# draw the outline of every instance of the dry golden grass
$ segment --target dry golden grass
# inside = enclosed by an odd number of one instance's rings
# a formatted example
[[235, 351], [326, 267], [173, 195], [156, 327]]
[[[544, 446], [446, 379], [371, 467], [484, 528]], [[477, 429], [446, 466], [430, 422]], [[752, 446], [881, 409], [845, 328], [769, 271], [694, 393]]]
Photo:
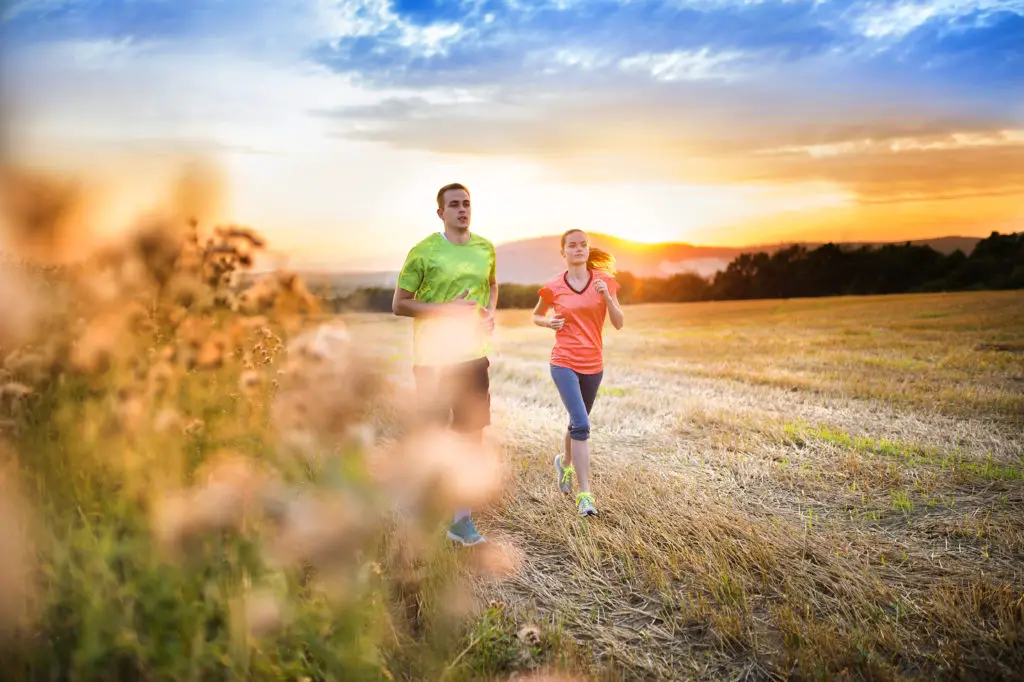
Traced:
[[[593, 414], [594, 488], [601, 517], [582, 521], [554, 484], [551, 462], [567, 420], [547, 372], [551, 334], [530, 324], [528, 311], [500, 312], [492, 374], [494, 424], [488, 437], [503, 447], [508, 475], [500, 501], [479, 518], [484, 534], [516, 549], [516, 571], [505, 580], [481, 582], [478, 593], [561, 629], [579, 650], [591, 674], [606, 679], [1018, 679], [1024, 664], [1024, 362], [1024, 294], [1016, 292], [980, 293], [630, 307], [623, 332], [606, 329], [606, 377]], [[355, 335], [370, 340], [399, 383], [408, 383], [409, 327], [391, 316], [357, 315], [346, 319]]]

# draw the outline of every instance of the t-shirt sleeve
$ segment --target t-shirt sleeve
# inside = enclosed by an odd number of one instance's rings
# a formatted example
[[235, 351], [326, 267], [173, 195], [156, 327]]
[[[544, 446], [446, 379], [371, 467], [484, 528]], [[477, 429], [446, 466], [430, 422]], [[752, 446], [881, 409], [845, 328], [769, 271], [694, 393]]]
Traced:
[[495, 247], [491, 244], [490, 251], [490, 268], [488, 280], [488, 283], [496, 282], [496, 251]]
[[541, 287], [538, 292], [540, 299], [544, 301], [547, 305], [553, 305], [554, 301], [554, 293], [550, 286], [546, 285]]
[[416, 292], [422, 283], [424, 275], [424, 268], [423, 259], [419, 249], [415, 247], [408, 252], [408, 254], [399, 275], [397, 282], [398, 286], [407, 291]]
[[599, 276], [607, 285], [609, 295], [615, 296], [620, 288], [619, 282], [612, 276], [608, 274], [602, 273]]

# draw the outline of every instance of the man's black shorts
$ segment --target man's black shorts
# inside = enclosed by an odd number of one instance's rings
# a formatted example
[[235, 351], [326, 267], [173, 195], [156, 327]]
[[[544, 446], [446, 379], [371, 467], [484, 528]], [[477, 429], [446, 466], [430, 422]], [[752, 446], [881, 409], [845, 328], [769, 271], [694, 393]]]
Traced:
[[419, 403], [422, 409], [458, 432], [471, 432], [490, 426], [489, 359], [484, 357], [472, 361], [446, 366], [414, 366], [413, 371], [416, 382]]

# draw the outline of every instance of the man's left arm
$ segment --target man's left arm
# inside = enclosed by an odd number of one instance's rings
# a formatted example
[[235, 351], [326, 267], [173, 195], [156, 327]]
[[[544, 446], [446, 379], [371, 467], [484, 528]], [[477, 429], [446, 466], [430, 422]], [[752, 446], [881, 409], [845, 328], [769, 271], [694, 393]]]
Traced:
[[496, 251], [492, 249], [491, 266], [489, 274], [489, 294], [488, 303], [486, 308], [488, 312], [489, 322], [489, 326], [493, 331], [494, 325], [494, 316], [498, 300], [499, 288], [496, 278]]
[[491, 280], [490, 285], [489, 302], [487, 308], [492, 316], [495, 312], [497, 304], [499, 288], [496, 280]]

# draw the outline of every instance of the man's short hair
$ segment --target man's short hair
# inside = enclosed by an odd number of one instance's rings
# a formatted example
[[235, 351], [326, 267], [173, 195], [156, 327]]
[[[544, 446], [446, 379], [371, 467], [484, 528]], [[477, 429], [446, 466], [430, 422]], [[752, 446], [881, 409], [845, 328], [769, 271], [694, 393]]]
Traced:
[[440, 188], [437, 194], [437, 204], [439, 209], [443, 209], [444, 205], [444, 196], [447, 191], [452, 190], [462, 190], [469, 194], [469, 189], [460, 183], [451, 183]]

